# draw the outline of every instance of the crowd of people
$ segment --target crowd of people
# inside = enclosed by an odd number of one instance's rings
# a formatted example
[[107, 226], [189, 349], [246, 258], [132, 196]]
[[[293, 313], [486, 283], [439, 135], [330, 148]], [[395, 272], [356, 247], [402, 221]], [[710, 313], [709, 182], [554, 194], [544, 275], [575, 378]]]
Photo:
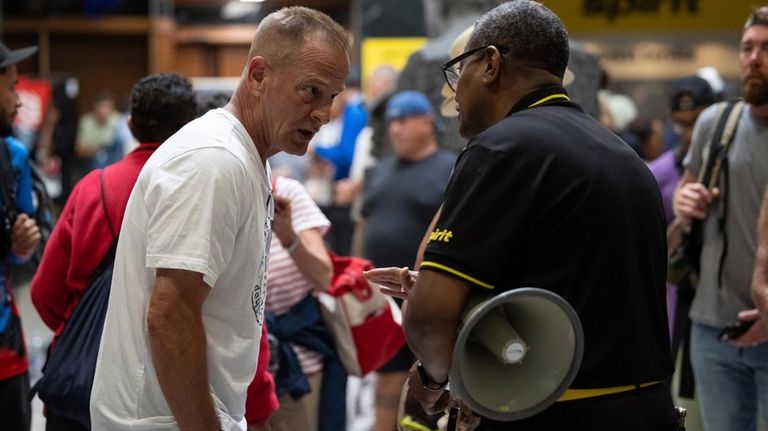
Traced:
[[[188, 79], [173, 73], [151, 74], [133, 85], [127, 116], [119, 115], [109, 94], [100, 95], [80, 124], [76, 149], [83, 171], [58, 216], [29, 288], [34, 308], [53, 333], [52, 352], [106, 262], [113, 270], [90, 396], [87, 422], [53, 405], [45, 406], [46, 430], [345, 430], [348, 378], [317, 304], [318, 293], [327, 290], [334, 274], [330, 252], [367, 258], [378, 268], [367, 273], [369, 280], [399, 300], [407, 345], [376, 373], [373, 430], [436, 429], [448, 405], [453, 350], [465, 307], [476, 293], [498, 294], [528, 285], [558, 293], [575, 310], [584, 334], [583, 360], [562, 398], [536, 414], [511, 424], [480, 415], [477, 430], [684, 430], [670, 385], [679, 354], [680, 395], [698, 400], [705, 431], [756, 430], [760, 420], [768, 424], [768, 189], [768, 6], [755, 8], [746, 21], [739, 47], [740, 94], [727, 95], [709, 75], [694, 72], [673, 82], [667, 98], [668, 119], [639, 116], [630, 97], [603, 90], [594, 96], [602, 108], [590, 116], [569, 93], [571, 40], [560, 18], [537, 1], [500, 1], [455, 39], [443, 65], [429, 72], [443, 99], [407, 87], [390, 66], [377, 69], [361, 83], [352, 65], [347, 31], [325, 14], [306, 7], [286, 7], [267, 16], [257, 28], [235, 92], [202, 101]], [[31, 398], [27, 350], [6, 267], [27, 261], [41, 245], [26, 147], [13, 137], [13, 122], [21, 102], [15, 91], [17, 64], [34, 54], [36, 47], [11, 50], [0, 43], [0, 150], [3, 272], [0, 276], [0, 395], [5, 430], [30, 430]], [[691, 231], [702, 239], [697, 277], [667, 281], [669, 253]], [[462, 148], [444, 144], [462, 140]]]

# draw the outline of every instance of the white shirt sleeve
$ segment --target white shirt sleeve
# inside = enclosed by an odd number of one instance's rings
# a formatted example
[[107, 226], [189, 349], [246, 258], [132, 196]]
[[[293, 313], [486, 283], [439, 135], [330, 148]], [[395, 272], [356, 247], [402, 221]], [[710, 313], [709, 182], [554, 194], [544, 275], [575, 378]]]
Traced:
[[236, 236], [241, 223], [239, 211], [244, 205], [245, 177], [245, 168], [237, 158], [225, 149], [216, 147], [209, 147], [186, 152], [158, 166], [152, 174], [144, 197], [148, 215], [146, 263], [148, 267], [182, 269], [202, 273], [207, 284], [213, 288], [219, 275], [232, 256]]

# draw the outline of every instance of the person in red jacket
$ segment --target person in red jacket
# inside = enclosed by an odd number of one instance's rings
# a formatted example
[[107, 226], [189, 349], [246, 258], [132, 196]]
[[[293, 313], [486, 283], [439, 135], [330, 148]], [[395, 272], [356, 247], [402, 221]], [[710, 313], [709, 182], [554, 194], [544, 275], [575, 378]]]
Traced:
[[[101, 170], [91, 172], [75, 186], [52, 233], [30, 288], [32, 301], [45, 324], [55, 332], [53, 346], [80, 299], [88, 287], [94, 272], [120, 230], [129, 196], [144, 164], [160, 144], [195, 117], [197, 110], [195, 94], [188, 80], [176, 74], [164, 73], [146, 76], [134, 86], [131, 97], [131, 115], [129, 126], [133, 135], [141, 144], [122, 160], [102, 170], [108, 219], [104, 213], [101, 200], [100, 183]], [[259, 359], [258, 387], [264, 392], [258, 407], [263, 421], [277, 407], [271, 376], [264, 371], [269, 360], [269, 349], [262, 347], [265, 357]], [[76, 422], [47, 413], [46, 430], [77, 430], [84, 428]]]

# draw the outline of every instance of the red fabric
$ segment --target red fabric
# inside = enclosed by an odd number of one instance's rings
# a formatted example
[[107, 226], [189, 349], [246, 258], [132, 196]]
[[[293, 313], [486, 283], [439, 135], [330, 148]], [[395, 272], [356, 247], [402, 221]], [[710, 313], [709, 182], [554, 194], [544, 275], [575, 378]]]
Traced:
[[[374, 268], [370, 261], [362, 258], [350, 256], [338, 256], [329, 252], [334, 272], [331, 284], [326, 293], [337, 299], [338, 314], [328, 317], [344, 324], [329, 326], [335, 337], [341, 337], [349, 341], [350, 336], [355, 350], [338, 348], [343, 363], [350, 375], [362, 376], [381, 367], [393, 358], [405, 343], [404, 333], [399, 321], [395, 321], [392, 311], [390, 301], [372, 287], [362, 272]], [[348, 342], [340, 345], [348, 345]]]
[[262, 333], [256, 374], [252, 382], [248, 387], [245, 414], [246, 419], [248, 424], [256, 423], [267, 419], [275, 411], [279, 408], [279, 404], [275, 389], [273, 377], [267, 370], [270, 359], [270, 353], [267, 335], [266, 321], [262, 328]]
[[[5, 380], [27, 372], [28, 368], [28, 358], [26, 346], [23, 336], [23, 331], [20, 330], [18, 334], [21, 338], [20, 342], [24, 345], [24, 355], [18, 356], [15, 350], [4, 348], [0, 349], [0, 380]], [[14, 298], [12, 286], [8, 277], [5, 278], [6, 287], [6, 291], [9, 296], [12, 316], [11, 319], [19, 319], [19, 315]]]
[[[46, 247], [39, 267], [30, 285], [32, 302], [46, 325], [59, 336], [74, 307], [78, 303], [89, 283], [93, 273], [113, 242], [113, 237], [102, 208], [100, 189], [99, 170], [89, 173], [75, 186], [62, 211]], [[117, 235], [119, 233], [128, 199], [142, 167], [159, 144], [142, 144], [120, 161], [104, 169], [104, 188], [110, 219]]]

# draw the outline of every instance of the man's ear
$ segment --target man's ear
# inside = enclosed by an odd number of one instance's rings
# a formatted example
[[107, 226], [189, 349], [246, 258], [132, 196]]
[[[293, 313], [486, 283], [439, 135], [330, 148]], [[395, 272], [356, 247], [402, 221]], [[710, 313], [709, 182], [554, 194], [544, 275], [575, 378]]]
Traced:
[[128, 128], [131, 133], [133, 133], [133, 125], [132, 116], [133, 115], [129, 114], [127, 119], [126, 122]]
[[503, 65], [501, 54], [496, 47], [489, 47], [484, 50], [484, 68], [482, 78], [483, 83], [486, 85], [492, 85], [500, 78]]
[[248, 87], [252, 89], [261, 85], [266, 77], [267, 71], [267, 62], [263, 57], [259, 56], [255, 56], [249, 60], [247, 68], [247, 79]]

